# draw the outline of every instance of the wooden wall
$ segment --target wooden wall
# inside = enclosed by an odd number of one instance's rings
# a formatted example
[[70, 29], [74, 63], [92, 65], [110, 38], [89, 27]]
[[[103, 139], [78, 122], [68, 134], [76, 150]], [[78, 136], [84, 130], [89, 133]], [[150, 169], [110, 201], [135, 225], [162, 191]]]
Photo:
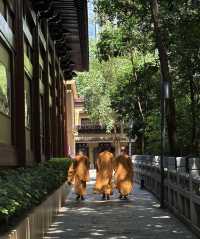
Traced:
[[[2, 54], [0, 49], [0, 63], [4, 63], [6, 57], [9, 57], [10, 76], [7, 74], [7, 95], [9, 107], [9, 112], [5, 112], [5, 108], [6, 102], [5, 97], [0, 98], [0, 167], [5, 166], [21, 166], [30, 165], [43, 160], [47, 160], [52, 156], [56, 157], [63, 156], [66, 148], [66, 136], [64, 133], [64, 127], [66, 120], [66, 110], [65, 87], [64, 82], [65, 78], [61, 68], [61, 64], [56, 52], [55, 43], [50, 37], [48, 23], [45, 17], [41, 19], [37, 13], [32, 10], [29, 0], [0, 0], [0, 47], [9, 54], [8, 55]], [[6, 81], [0, 71], [0, 95], [3, 87], [5, 88]]]

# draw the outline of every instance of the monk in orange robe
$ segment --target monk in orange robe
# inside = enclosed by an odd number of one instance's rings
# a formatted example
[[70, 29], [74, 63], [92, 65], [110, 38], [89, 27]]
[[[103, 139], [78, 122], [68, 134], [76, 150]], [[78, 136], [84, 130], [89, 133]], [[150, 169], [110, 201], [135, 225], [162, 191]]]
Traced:
[[127, 199], [129, 193], [132, 191], [133, 187], [133, 165], [130, 157], [126, 154], [125, 147], [122, 147], [121, 150], [121, 154], [117, 157], [116, 157], [114, 165], [114, 172], [115, 170], [114, 176], [116, 188], [118, 189], [120, 194], [119, 198], [122, 199]]
[[86, 156], [81, 152], [79, 152], [78, 156], [77, 154], [72, 164], [69, 169], [68, 174], [68, 182], [69, 184], [72, 183], [74, 184], [75, 192], [77, 195], [76, 199], [79, 200], [81, 197], [81, 200], [84, 200], [84, 196], [86, 193], [86, 184], [89, 179], [89, 171], [90, 163], [88, 157]]
[[96, 165], [97, 166], [96, 169], [97, 170], [96, 179], [95, 189], [94, 190], [99, 193], [102, 194], [102, 199], [105, 200], [105, 199], [109, 200], [112, 192], [112, 185], [113, 167], [113, 154], [108, 151], [103, 151], [105, 152], [100, 153], [97, 160]]

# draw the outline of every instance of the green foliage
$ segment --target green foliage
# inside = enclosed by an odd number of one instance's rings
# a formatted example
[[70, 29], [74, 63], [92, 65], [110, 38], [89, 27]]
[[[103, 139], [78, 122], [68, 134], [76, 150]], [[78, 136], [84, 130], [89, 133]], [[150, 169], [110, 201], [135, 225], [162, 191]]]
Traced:
[[52, 159], [49, 161], [36, 166], [32, 168], [21, 168], [14, 170], [4, 170], [0, 171], [0, 220], [1, 230], [5, 230], [7, 226], [11, 225], [14, 219], [20, 217], [29, 210], [35, 206], [41, 203], [44, 198], [50, 193], [54, 190], [58, 188], [61, 184], [65, 182], [68, 168], [70, 164], [70, 160], [63, 158], [65, 159]]
[[160, 119], [160, 112], [158, 111], [152, 111], [152, 113], [147, 116], [146, 121], [145, 139], [145, 153], [149, 154], [156, 155], [160, 153]]
[[[104, 26], [97, 44], [97, 55], [100, 60], [106, 60], [121, 56], [127, 59], [130, 63], [130, 70], [119, 77], [117, 88], [112, 97], [112, 107], [117, 113], [119, 119], [127, 124], [131, 119], [133, 122], [133, 129], [130, 136], [134, 139], [137, 135], [138, 147], [138, 153], [144, 153], [144, 149], [152, 153], [158, 150], [159, 131], [158, 127], [150, 127], [150, 118], [154, 116], [154, 112], [158, 112], [160, 108], [160, 85], [159, 62], [158, 56], [155, 50], [155, 44], [153, 31], [151, 23], [150, 5], [148, 1], [141, 1], [99, 0], [95, 0], [97, 14], [101, 24]], [[158, 136], [157, 145], [149, 143], [154, 140], [154, 135]], [[148, 133], [150, 128], [152, 137], [148, 137]], [[141, 142], [145, 140], [145, 149], [143, 147], [144, 143]]]
[[96, 57], [96, 40], [94, 39], [90, 39], [89, 46], [89, 55], [90, 61], [93, 61]]
[[[158, 93], [160, 88], [159, 85], [159, 78], [157, 62], [157, 56], [148, 51], [140, 52], [141, 41], [138, 43], [142, 37], [138, 31], [134, 31], [133, 35], [138, 37], [133, 43], [130, 39], [130, 34], [127, 33], [125, 29], [106, 23], [100, 35], [99, 41], [97, 43], [97, 59], [92, 59], [89, 73], [81, 73], [78, 78], [77, 83], [80, 94], [85, 97], [86, 108], [91, 118], [92, 119], [106, 125], [109, 132], [112, 129], [116, 123], [123, 122], [126, 126], [131, 118], [134, 123], [134, 129], [131, 136], [132, 138], [139, 137], [143, 137], [146, 125], [145, 118], [152, 109], [154, 105], [158, 105], [159, 98]], [[154, 104], [155, 97], [157, 100]]]
[[[177, 145], [179, 150], [178, 154], [200, 153], [200, 128], [198, 123], [200, 119], [200, 59], [199, 55], [200, 49], [200, 6], [199, 1], [183, 0], [172, 1], [142, 0], [131, 1], [127, 0], [95, 0], [95, 6], [100, 24], [107, 29], [100, 34], [100, 41], [98, 44], [98, 57], [106, 61], [109, 57], [115, 57], [115, 53], [121, 56], [125, 56], [137, 63], [134, 53], [135, 51], [144, 56], [156, 52], [159, 47], [156, 40], [156, 33], [152, 19], [152, 2], [158, 4], [159, 13], [159, 23], [162, 41], [166, 49], [169, 60], [170, 79], [172, 80], [172, 90], [176, 105], [176, 113], [175, 117], [177, 132]], [[146, 129], [145, 136], [145, 147], [148, 152], [159, 152], [159, 140], [154, 140], [159, 138], [159, 129], [157, 125], [159, 121], [160, 102], [159, 95], [159, 74], [158, 70], [148, 77], [148, 68], [139, 67], [133, 63], [133, 71], [137, 73], [138, 84], [135, 84], [133, 80], [130, 85], [126, 82], [122, 90], [119, 87], [119, 95], [116, 91], [116, 99], [118, 100], [113, 99], [112, 104], [115, 108], [119, 108], [119, 113], [122, 119], [125, 117], [124, 111], [125, 107], [129, 111], [133, 108], [135, 120], [136, 122], [141, 120], [141, 114], [137, 114], [137, 110], [134, 106], [136, 101], [135, 99], [139, 97], [143, 109], [144, 123]], [[159, 69], [160, 62], [155, 55], [157, 69]], [[134, 92], [135, 97], [132, 97], [131, 91]], [[123, 95], [128, 95], [125, 101]], [[113, 32], [119, 33], [113, 36]], [[125, 102], [131, 102], [130, 106]], [[147, 102], [148, 107], [144, 107]], [[144, 100], [146, 94], [148, 97]]]
[[130, 60], [124, 57], [117, 57], [115, 58], [111, 58], [107, 61], [99, 62], [98, 59], [94, 59], [91, 61], [90, 72], [82, 73], [78, 73], [77, 83], [79, 94], [85, 98], [85, 105], [89, 115], [94, 122], [99, 122], [107, 127], [107, 130], [109, 133], [114, 126], [118, 117], [116, 110], [112, 106], [112, 99], [119, 87], [123, 87], [121, 83], [126, 82], [129, 80], [132, 69]]
[[[92, 117], [97, 119], [110, 125], [119, 120], [127, 123], [131, 118], [134, 123], [134, 128], [132, 135], [137, 135], [140, 146], [139, 154], [145, 152], [156, 154], [160, 154], [160, 83], [161, 79], [160, 68], [165, 70], [163, 76], [167, 77], [172, 84], [171, 93], [172, 97], [170, 103], [175, 102], [175, 108], [173, 104], [167, 104], [167, 114], [166, 121], [168, 137], [167, 143], [168, 153], [176, 153], [180, 155], [200, 153], [200, 127], [198, 123], [200, 119], [200, 27], [200, 6], [199, 1], [183, 0], [172, 1], [142, 0], [128, 1], [130, 0], [95, 0], [95, 8], [102, 28], [97, 45], [94, 61], [91, 66], [91, 72], [86, 75], [83, 81], [79, 78], [83, 89], [82, 93], [86, 98], [86, 104], [88, 111]], [[153, 13], [153, 6], [157, 6], [159, 11], [159, 18]], [[165, 66], [169, 65], [169, 70], [163, 66], [164, 61], [158, 56], [158, 52], [165, 57]], [[144, 140], [144, 149], [141, 149], [142, 145], [141, 140]], [[156, 20], [158, 24], [157, 31], [155, 25]], [[174, 151], [173, 146], [173, 141], [176, 146]], [[161, 51], [160, 45], [164, 46]], [[158, 31], [160, 36], [158, 41]]]
[[77, 84], [79, 92], [79, 94], [85, 98], [86, 109], [91, 118], [93, 122], [98, 122], [103, 125], [106, 125], [108, 132], [113, 126], [113, 110], [111, 109], [110, 94], [110, 88], [108, 88], [107, 80], [104, 76], [102, 69], [102, 65], [96, 60], [93, 60], [92, 64], [91, 62], [90, 72], [86, 73], [80, 73], [77, 80]]
[[124, 38], [124, 37], [122, 29], [117, 27], [114, 27], [108, 22], [103, 28], [101, 32], [100, 33], [100, 41], [97, 42], [97, 56], [100, 61], [108, 61], [110, 58], [115, 57], [121, 56], [124, 54], [125, 46], [124, 44], [123, 46]]

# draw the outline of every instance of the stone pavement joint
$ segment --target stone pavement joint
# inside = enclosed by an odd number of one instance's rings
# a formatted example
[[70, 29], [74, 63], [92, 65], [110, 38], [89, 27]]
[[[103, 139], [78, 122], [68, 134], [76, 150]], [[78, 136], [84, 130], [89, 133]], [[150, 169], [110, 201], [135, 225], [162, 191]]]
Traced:
[[85, 201], [76, 202], [76, 196], [72, 190], [62, 210], [56, 219], [55, 223], [53, 223], [45, 237], [45, 239], [96, 239], [100, 238], [107, 239], [182, 239], [197, 239], [197, 237], [183, 224], [169, 212], [166, 210], [159, 209], [159, 203], [152, 194], [144, 190], [141, 190], [138, 185], [135, 185], [133, 192], [129, 197], [129, 201], [121, 201], [117, 198], [119, 193], [115, 192], [110, 201], [101, 201], [101, 196], [97, 194], [93, 194], [93, 189], [95, 181], [95, 170], [90, 171], [91, 179], [87, 188], [88, 193]]

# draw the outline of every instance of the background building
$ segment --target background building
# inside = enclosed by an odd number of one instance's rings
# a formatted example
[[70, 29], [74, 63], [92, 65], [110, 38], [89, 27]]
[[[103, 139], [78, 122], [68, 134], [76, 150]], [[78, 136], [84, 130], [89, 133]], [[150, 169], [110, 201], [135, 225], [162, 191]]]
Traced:
[[115, 130], [110, 133], [106, 133], [106, 127], [97, 123], [91, 122], [87, 113], [84, 106], [84, 98], [79, 98], [75, 100], [75, 118], [76, 134], [75, 138], [76, 148], [76, 153], [80, 150], [84, 151], [89, 157], [91, 162], [92, 167], [95, 167], [97, 156], [101, 151], [107, 149], [111, 151], [116, 155], [120, 153], [121, 146], [125, 146], [128, 147], [128, 139], [123, 129], [122, 125], [118, 125]]
[[83, 71], [88, 69], [88, 27], [87, 4], [87, 0], [69, 0], [65, 1], [37, 0], [0, 0], [0, 166], [20, 166], [29, 165], [42, 160], [48, 159], [52, 156], [64, 156], [67, 152], [67, 137], [65, 131], [67, 124], [67, 110], [68, 106], [67, 97], [67, 84], [64, 83], [73, 78], [73, 70]]

